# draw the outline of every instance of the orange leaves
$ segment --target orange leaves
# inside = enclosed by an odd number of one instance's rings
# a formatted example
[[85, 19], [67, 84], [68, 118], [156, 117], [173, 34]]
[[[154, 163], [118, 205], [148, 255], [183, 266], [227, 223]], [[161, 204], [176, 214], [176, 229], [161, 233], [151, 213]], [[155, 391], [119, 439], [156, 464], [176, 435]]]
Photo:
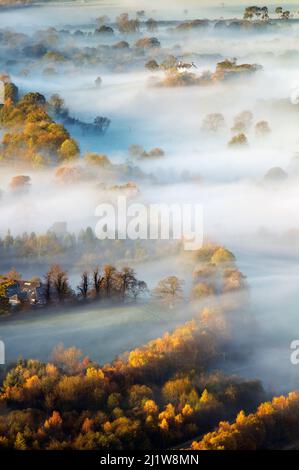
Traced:
[[85, 419], [82, 425], [82, 429], [81, 427], [83, 433], [87, 433], [91, 431], [93, 427], [93, 420], [89, 418], [85, 418]]
[[32, 375], [34, 376], [29, 377], [26, 381], [24, 385], [24, 388], [26, 388], [30, 390], [39, 390], [41, 385], [41, 382], [38, 376], [36, 375]]
[[182, 415], [186, 417], [190, 416], [192, 415], [194, 411], [192, 407], [187, 403], [182, 410]]
[[53, 411], [52, 416], [47, 419], [44, 424], [44, 428], [47, 429], [59, 429], [62, 424], [62, 419], [59, 412], [57, 411]]
[[58, 370], [56, 366], [55, 365], [51, 363], [47, 363], [46, 366], [46, 371], [47, 375], [52, 376], [50, 377], [54, 377], [57, 376], [58, 372]]
[[[81, 350], [77, 348], [73, 347], [68, 348], [64, 348], [63, 344], [60, 344], [54, 348], [52, 355], [52, 361], [60, 366], [65, 370], [70, 373], [76, 373], [82, 371], [84, 367], [82, 363], [82, 358], [83, 354]], [[53, 275], [54, 277], [54, 271], [57, 272], [59, 267], [55, 265], [56, 266], [52, 266]]]
[[247, 449], [251, 450], [265, 448], [270, 448], [276, 441], [278, 435], [282, 444], [284, 439], [288, 441], [297, 438], [298, 433], [299, 405], [299, 392], [292, 392], [286, 397], [282, 396], [273, 398], [272, 402], [266, 402], [259, 405], [257, 411], [246, 416], [243, 410], [239, 413], [234, 423], [220, 422], [217, 431], [206, 434], [200, 442], [193, 442], [192, 449], [199, 450], [216, 450], [223, 449], [227, 450], [242, 449]]
[[148, 399], [150, 400], [146, 400], [143, 406], [143, 408], [144, 412], [148, 415], [156, 415], [159, 411], [159, 409], [157, 405], [154, 400]]
[[164, 417], [158, 425], [163, 431], [167, 431], [169, 430], [169, 426], [167, 421]]

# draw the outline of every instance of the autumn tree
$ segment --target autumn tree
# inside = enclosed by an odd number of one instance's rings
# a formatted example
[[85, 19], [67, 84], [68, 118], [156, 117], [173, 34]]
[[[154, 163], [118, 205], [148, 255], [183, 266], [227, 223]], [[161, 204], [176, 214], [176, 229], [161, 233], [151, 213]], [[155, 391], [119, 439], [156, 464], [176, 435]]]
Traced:
[[117, 17], [116, 20], [117, 25], [120, 32], [125, 33], [135, 33], [139, 31], [139, 29], [140, 23], [138, 19], [130, 19], [128, 13], [123, 13]]
[[206, 116], [203, 121], [202, 125], [202, 129], [205, 131], [213, 132], [217, 132], [225, 127], [225, 123], [224, 116], [220, 113], [211, 113]]
[[52, 285], [59, 302], [63, 302], [68, 298], [69, 298], [71, 294], [71, 290], [66, 272], [62, 270], [60, 266], [56, 264], [57, 265], [52, 265], [48, 274]]
[[227, 249], [223, 247], [219, 247], [213, 254], [211, 258], [211, 263], [216, 265], [220, 265], [221, 263], [234, 264], [235, 258], [234, 254]]
[[156, 60], [152, 59], [147, 62], [146, 61], [145, 68], [148, 69], [148, 70], [153, 72], [159, 70], [159, 65]]
[[182, 302], [183, 298], [183, 290], [182, 285], [183, 287], [184, 282], [175, 276], [169, 276], [159, 281], [158, 285], [156, 287], [153, 291], [153, 298], [159, 302], [167, 304], [171, 309], [178, 303]]
[[5, 100], [11, 100], [11, 101], [14, 105], [18, 100], [18, 95], [19, 91], [17, 86], [13, 83], [11, 82], [7, 82], [9, 83], [5, 83], [4, 88], [4, 92]]
[[248, 146], [248, 141], [246, 136], [244, 133], [240, 133], [232, 137], [228, 144], [231, 148], [241, 147], [245, 147]]
[[54, 348], [51, 357], [51, 361], [55, 364], [62, 368], [65, 372], [69, 374], [73, 374], [80, 373], [86, 366], [86, 359], [83, 358], [83, 354], [81, 350], [74, 347], [66, 348], [62, 345], [64, 344], [60, 344]]
[[103, 287], [105, 291], [106, 298], [110, 298], [111, 296], [111, 291], [114, 285], [114, 277], [116, 272], [116, 268], [109, 264], [105, 264], [103, 270]]
[[25, 439], [22, 433], [20, 432], [18, 432], [16, 436], [16, 438], [14, 448], [17, 450], [27, 450], [27, 447]]
[[10, 188], [15, 191], [15, 190], [22, 191], [26, 190], [25, 191], [29, 188], [31, 183], [31, 179], [30, 176], [24, 175], [18, 175], [13, 177], [12, 176], [10, 183]]
[[260, 121], [256, 123], [255, 128], [255, 133], [257, 137], [264, 137], [270, 134], [271, 132], [271, 130], [268, 122], [266, 121]]
[[77, 143], [74, 139], [69, 138], [64, 141], [61, 146], [59, 151], [60, 157], [63, 161], [68, 161], [73, 160], [79, 156], [80, 151], [79, 147]]
[[246, 110], [236, 115], [234, 119], [234, 123], [232, 129], [233, 132], [236, 132], [241, 133], [247, 131], [252, 125], [253, 119], [253, 115], [251, 111]]

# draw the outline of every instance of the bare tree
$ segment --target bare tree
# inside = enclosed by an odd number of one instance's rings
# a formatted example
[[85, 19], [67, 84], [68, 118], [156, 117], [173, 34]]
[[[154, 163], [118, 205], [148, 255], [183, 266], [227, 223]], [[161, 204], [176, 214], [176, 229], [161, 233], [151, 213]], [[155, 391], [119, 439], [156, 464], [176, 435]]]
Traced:
[[97, 266], [98, 267], [94, 268], [92, 276], [92, 284], [95, 296], [96, 297], [98, 298], [100, 295], [101, 288], [103, 281], [104, 278], [100, 275], [99, 267]]
[[53, 287], [56, 293], [59, 302], [63, 302], [68, 297], [71, 295], [71, 289], [69, 285], [68, 276], [67, 278], [67, 273], [62, 270], [60, 266], [56, 264], [56, 265], [51, 266], [49, 273]]
[[51, 273], [49, 271], [44, 277], [45, 282], [44, 283], [44, 296], [46, 304], [50, 304], [52, 299], [51, 291], [52, 287]]
[[136, 280], [136, 282], [132, 283], [132, 285], [130, 287], [130, 293], [133, 297], [136, 302], [138, 296], [143, 295], [144, 295], [148, 292], [148, 288], [146, 283], [143, 281]]
[[85, 299], [88, 297], [90, 282], [89, 275], [87, 271], [84, 271], [81, 277], [81, 281], [79, 285], [77, 287], [82, 298]]

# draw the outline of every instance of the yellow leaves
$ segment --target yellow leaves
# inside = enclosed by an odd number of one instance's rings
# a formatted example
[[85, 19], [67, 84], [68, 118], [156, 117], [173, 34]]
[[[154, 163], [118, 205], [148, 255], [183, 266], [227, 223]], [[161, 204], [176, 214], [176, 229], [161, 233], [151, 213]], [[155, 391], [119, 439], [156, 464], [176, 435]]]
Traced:
[[110, 433], [112, 430], [112, 426], [110, 422], [111, 421], [108, 421], [103, 424], [103, 429], [106, 433]]
[[299, 409], [299, 392], [292, 392], [288, 397], [282, 396], [273, 398], [272, 402], [267, 402], [260, 404], [256, 412], [246, 416], [244, 412], [240, 411], [234, 423], [220, 422], [216, 431], [206, 434], [200, 442], [192, 444], [192, 449], [203, 450], [216, 450], [223, 449], [228, 450], [243, 449], [254, 450], [273, 445], [277, 436], [277, 429], [279, 429], [280, 438], [290, 440], [290, 436], [294, 431], [294, 438], [297, 438], [297, 426], [292, 430], [291, 423], [298, 421]]
[[235, 256], [228, 250], [223, 247], [219, 247], [221, 248], [216, 249], [211, 258], [211, 263], [217, 265], [224, 263], [234, 263], [235, 259]]
[[82, 381], [82, 378], [79, 376], [63, 376], [59, 383], [58, 384], [57, 391], [61, 400], [68, 402], [74, 402], [78, 399], [78, 395]]
[[157, 414], [159, 410], [158, 406], [157, 405], [154, 400], [148, 399], [150, 400], [146, 400], [143, 406], [143, 409], [145, 413], [149, 415], [153, 414]]
[[95, 166], [106, 167], [111, 165], [111, 164], [107, 156], [94, 153], [88, 153], [84, 156], [84, 160], [85, 160], [87, 164]]
[[29, 377], [26, 381], [24, 385], [24, 388], [31, 389], [36, 389], [40, 388], [41, 384], [39, 377], [36, 375], [32, 375], [34, 376]]
[[182, 415], [186, 417], [189, 416], [191, 416], [194, 412], [193, 408], [188, 404], [186, 404], [182, 410]]
[[165, 408], [165, 410], [160, 413], [158, 417], [160, 422], [159, 426], [161, 427], [160, 424], [164, 422], [164, 419], [166, 422], [175, 418], [175, 410], [173, 405], [172, 404], [168, 404]]
[[241, 410], [238, 414], [236, 420], [237, 425], [242, 425], [246, 423], [246, 419], [247, 419], [245, 414], [243, 410]]
[[20, 432], [18, 432], [16, 436], [16, 438], [14, 448], [17, 450], [25, 450], [27, 449], [26, 442], [22, 433]]
[[128, 360], [130, 366], [135, 368], [139, 367], [143, 367], [148, 363], [148, 359], [145, 354], [141, 350], [137, 349], [131, 352], [130, 352]]
[[[38, 98], [34, 102], [26, 99], [21, 100], [14, 106], [12, 102], [7, 102], [1, 111], [1, 124], [6, 128], [10, 129], [10, 133], [5, 134], [2, 141], [4, 145], [3, 155], [5, 160], [12, 159], [17, 159], [35, 168], [39, 168], [48, 164], [53, 157], [71, 160], [79, 154], [79, 148], [77, 142], [71, 138], [64, 126], [53, 121], [45, 109], [45, 101]], [[31, 93], [30, 96], [37, 96], [37, 93]]]
[[95, 379], [104, 380], [104, 373], [101, 369], [97, 369], [93, 367], [88, 367], [86, 371], [86, 377], [90, 379]]
[[182, 424], [184, 420], [183, 416], [180, 412], [179, 414], [175, 416], [175, 423], [178, 424]]
[[202, 394], [200, 399], [200, 403], [205, 404], [209, 403], [214, 401], [214, 399], [213, 395], [208, 392], [207, 389], [205, 389]]
[[46, 371], [47, 375], [52, 377], [57, 375], [58, 374], [58, 370], [56, 366], [55, 365], [51, 363], [47, 363], [46, 367]]
[[17, 402], [22, 402], [24, 398], [24, 394], [22, 389], [20, 387], [14, 386], [7, 386], [5, 389], [4, 393], [1, 395], [1, 399], [2, 398], [10, 400]]
[[0, 297], [4, 297], [6, 296], [7, 288], [15, 284], [15, 281], [13, 280], [8, 279], [4, 278], [0, 278]]
[[269, 415], [273, 413], [274, 413], [274, 409], [272, 403], [270, 402], [266, 402], [259, 405], [257, 412], [256, 411], [257, 416], [262, 416]]
[[184, 378], [180, 379], [170, 380], [165, 383], [163, 387], [162, 392], [164, 399], [173, 403], [178, 404], [180, 399], [180, 396], [184, 394], [184, 393], [187, 394], [191, 391], [192, 385], [189, 379], [190, 378]]
[[283, 396], [279, 396], [281, 397], [274, 397], [272, 401], [273, 408], [273, 412], [275, 410], [282, 410], [286, 408], [289, 404], [289, 399]]
[[168, 431], [169, 430], [169, 426], [167, 421], [164, 417], [161, 422], [157, 425], [164, 431]]
[[290, 392], [288, 395], [288, 402], [291, 406], [294, 402], [298, 407], [299, 401], [299, 392], [295, 391], [294, 392]]
[[7, 438], [4, 436], [0, 436], [0, 449], [7, 448], [9, 447], [9, 442], [8, 438]]
[[62, 425], [62, 419], [59, 412], [57, 411], [53, 411], [53, 413], [51, 417], [45, 421], [44, 426], [45, 429], [58, 428]]
[[63, 161], [68, 160], [66, 161], [72, 160], [76, 158], [80, 152], [78, 145], [74, 139], [69, 138], [69, 139], [64, 140], [64, 141], [61, 146], [59, 152], [60, 156]]
[[203, 282], [199, 282], [201, 283], [198, 283], [193, 287], [191, 295], [192, 300], [195, 300], [202, 299], [202, 298], [214, 295], [215, 292], [213, 286], [209, 284]]

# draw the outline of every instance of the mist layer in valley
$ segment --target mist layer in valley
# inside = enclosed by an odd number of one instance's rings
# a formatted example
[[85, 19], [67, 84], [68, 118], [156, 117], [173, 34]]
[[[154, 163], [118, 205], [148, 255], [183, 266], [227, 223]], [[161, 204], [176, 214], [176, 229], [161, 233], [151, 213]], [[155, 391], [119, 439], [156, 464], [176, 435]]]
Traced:
[[[298, 336], [299, 221], [298, 216], [299, 150], [298, 126], [299, 116], [299, 82], [298, 55], [299, 19], [280, 24], [273, 12], [273, 26], [261, 31], [213, 27], [220, 18], [242, 17], [244, 5], [236, 2], [223, 8], [203, 6], [191, 1], [160, 8], [152, 2], [143, 2], [146, 15], [157, 20], [157, 28], [152, 34], [160, 42], [160, 47], [136, 52], [136, 41], [147, 34], [142, 18], [140, 31], [135, 34], [123, 34], [115, 26], [116, 17], [125, 9], [116, 2], [78, 5], [48, 5], [0, 13], [2, 25], [27, 37], [1, 49], [1, 65], [22, 93], [38, 91], [48, 99], [57, 92], [63, 98], [71, 116], [83, 122], [91, 123], [97, 115], [111, 119], [109, 129], [101, 135], [90, 134], [71, 124], [66, 124], [68, 131], [79, 142], [81, 153], [94, 152], [107, 155], [114, 168], [111, 174], [98, 171], [85, 174], [86, 166], [83, 158], [76, 165], [83, 174], [76, 182], [60, 180], [52, 166], [46, 169], [0, 168], [1, 212], [0, 236], [5, 238], [8, 228], [16, 236], [26, 232], [45, 233], [56, 221], [64, 221], [71, 232], [77, 233], [83, 228], [96, 226], [95, 207], [111, 197], [111, 186], [125, 184], [132, 179], [138, 190], [133, 196], [134, 202], [155, 203], [200, 203], [204, 208], [204, 239], [224, 245], [236, 255], [238, 268], [247, 276], [251, 299], [250, 313], [256, 318], [258, 327], [255, 338], [248, 338], [240, 331], [240, 341], [251, 345], [253, 350], [245, 364], [239, 367], [238, 362], [227, 364], [227, 369], [244, 376], [262, 379], [268, 388], [285, 391], [298, 386], [297, 369], [290, 364], [290, 342]], [[188, 310], [180, 316], [166, 319], [160, 311], [156, 319], [148, 309], [137, 305], [106, 308], [90, 308], [34, 314], [1, 322], [0, 333], [7, 346], [8, 359], [14, 360], [20, 355], [46, 359], [55, 344], [62, 342], [69, 346], [74, 344], [100, 363], [112, 360], [116, 355], [158, 336], [192, 314]], [[258, 64], [263, 67], [255, 73], [214, 83], [210, 86], [157, 86], [165, 77], [165, 70], [150, 71], [144, 65], [151, 59], [160, 63], [171, 55], [181, 61], [196, 64], [191, 73], [199, 74], [216, 69], [218, 63], [228, 59], [240, 64]], [[190, 287], [192, 269], [186, 253], [166, 254], [162, 260], [135, 261], [131, 263], [139, 276], [152, 288], [164, 276], [175, 275], [185, 279], [185, 295]], [[3, 272], [8, 271], [10, 262], [27, 278], [44, 275], [48, 262], [40, 259], [34, 263], [17, 258], [1, 262]], [[65, 56], [66, 60], [52, 60], [25, 54], [23, 49], [37, 43], [43, 28], [46, 47]], [[228, 146], [235, 133], [236, 117], [246, 110], [252, 114], [243, 131], [247, 140], [246, 146]], [[80, 270], [90, 268], [89, 261], [69, 258], [66, 266], [73, 286], [78, 283]], [[11, 190], [10, 179], [20, 172], [30, 176], [30, 188], [20, 195]], [[147, 152], [156, 147], [163, 149], [163, 156], [156, 158], [133, 155], [128, 149], [136, 144]], [[108, 15], [113, 35], [94, 35], [98, 17]], [[176, 29], [179, 23], [196, 18], [210, 18], [207, 28]], [[221, 114], [223, 121], [216, 131], [203, 125], [209, 114]], [[87, 61], [80, 67], [80, 54], [92, 55], [91, 47], [99, 51], [103, 60]], [[256, 126], [261, 122], [267, 122], [270, 131], [261, 137]], [[129, 43], [124, 54], [111, 47], [121, 41]], [[131, 15], [137, 9], [134, 1], [125, 7]], [[45, 33], [48, 27], [56, 28], [55, 32]], [[100, 75], [102, 84], [96, 86], [95, 81]], [[11, 62], [17, 50], [17, 60]], [[49, 46], [51, 33], [54, 43]]]

